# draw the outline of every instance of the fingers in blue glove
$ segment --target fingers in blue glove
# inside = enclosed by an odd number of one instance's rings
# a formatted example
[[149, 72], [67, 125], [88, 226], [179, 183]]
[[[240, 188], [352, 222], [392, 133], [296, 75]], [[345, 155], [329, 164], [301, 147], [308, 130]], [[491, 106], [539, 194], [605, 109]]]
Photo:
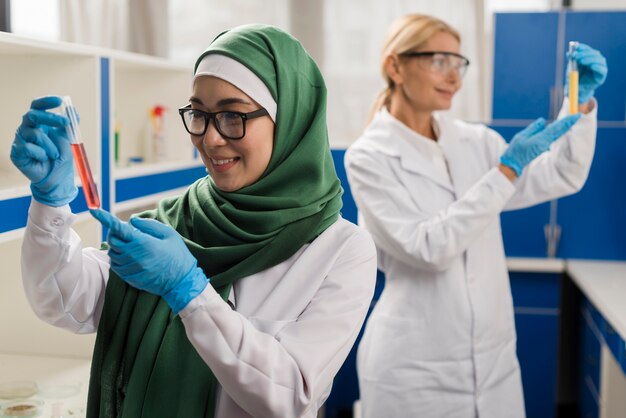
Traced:
[[121, 221], [121, 220], [110, 213], [102, 209], [91, 209], [89, 210], [93, 217], [97, 220], [104, 226], [109, 229], [109, 234], [127, 242], [133, 238], [134, 228], [129, 223]]
[[54, 128], [49, 130], [48, 136], [57, 149], [60, 153], [60, 155], [70, 156], [73, 160], [73, 154], [71, 151], [71, 144], [65, 128]]
[[583, 43], [579, 43], [576, 48], [573, 54], [567, 53], [567, 59], [575, 59], [581, 66], [586, 67], [592, 71], [595, 80], [600, 84], [605, 80], [608, 70], [606, 59], [601, 53], [601, 52]]
[[44, 96], [34, 99], [31, 103], [31, 108], [36, 109], [45, 110], [55, 108], [60, 106], [62, 102], [62, 98], [60, 96], [56, 96]]
[[546, 120], [541, 117], [534, 121], [521, 131], [516, 134], [515, 136], [529, 137], [534, 135], [539, 132], [545, 129], [546, 124]]
[[54, 143], [44, 131], [40, 128], [35, 128], [23, 125], [18, 128], [15, 141], [20, 142], [28, 143], [41, 148], [43, 152], [43, 158], [38, 158], [39, 161], [43, 161], [48, 159], [48, 157], [54, 160], [58, 159], [60, 156], [60, 152]]
[[157, 238], [164, 239], [176, 232], [173, 229], [173, 228], [158, 221], [153, 219], [149, 219], [143, 218], [135, 217], [130, 219], [130, 224], [139, 230], [143, 232], [153, 236]]
[[[42, 134], [41, 130], [34, 130], [30, 128], [24, 128], [16, 137], [13, 144], [12, 143], [11, 155], [12, 160], [17, 163], [21, 160], [28, 161], [33, 159], [42, 163], [48, 161], [50, 158], [55, 159], [59, 159], [59, 151], [47, 137], [37, 140], [32, 139], [28, 141], [27, 136]], [[36, 141], [42, 145], [35, 145]]]
[[555, 121], [548, 125], [545, 130], [542, 134], [545, 134], [552, 142], [559, 138], [563, 135], [580, 119], [581, 115], [580, 113], [576, 113]]

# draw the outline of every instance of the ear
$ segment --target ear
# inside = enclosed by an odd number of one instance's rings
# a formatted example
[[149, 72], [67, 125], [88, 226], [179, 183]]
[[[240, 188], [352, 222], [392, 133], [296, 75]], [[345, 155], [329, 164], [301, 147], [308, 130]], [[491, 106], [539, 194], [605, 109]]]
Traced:
[[403, 83], [403, 72], [401, 66], [400, 61], [398, 56], [394, 54], [389, 54], [385, 59], [384, 63], [384, 67], [386, 72], [390, 78], [394, 83], [394, 84], [398, 85]]

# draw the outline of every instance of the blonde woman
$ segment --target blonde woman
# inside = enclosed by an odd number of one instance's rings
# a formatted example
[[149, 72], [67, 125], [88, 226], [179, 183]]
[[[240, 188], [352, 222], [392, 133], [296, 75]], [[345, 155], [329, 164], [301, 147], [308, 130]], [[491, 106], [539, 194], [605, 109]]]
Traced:
[[386, 286], [368, 322], [359, 350], [357, 364], [364, 417], [495, 417], [521, 417], [525, 416], [521, 377], [516, 352], [516, 338], [513, 309], [499, 219], [502, 210], [518, 209], [577, 192], [586, 180], [594, 153], [597, 105], [592, 93], [606, 77], [606, 62], [600, 53], [582, 44], [573, 55], [580, 68], [580, 114], [564, 116], [569, 100], [564, 99], [562, 117], [550, 125], [540, 118], [515, 136], [509, 144], [498, 134], [484, 125], [467, 123], [445, 116], [454, 96], [462, 86], [462, 77], [470, 62], [461, 54], [460, 34], [441, 20], [422, 15], [408, 15], [395, 22], [388, 33], [382, 56], [382, 73], [387, 85], [374, 106], [372, 120], [360, 138], [348, 150], [345, 161], [348, 177], [359, 211], [360, 222], [370, 230], [379, 251], [379, 268], [386, 274]]

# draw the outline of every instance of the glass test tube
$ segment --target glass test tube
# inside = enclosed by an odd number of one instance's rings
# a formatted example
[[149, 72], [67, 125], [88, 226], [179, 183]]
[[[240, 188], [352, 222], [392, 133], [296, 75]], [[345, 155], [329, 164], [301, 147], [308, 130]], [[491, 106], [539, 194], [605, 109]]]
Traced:
[[69, 119], [69, 123], [67, 130], [75, 163], [78, 170], [84, 193], [87, 203], [88, 209], [95, 209], [100, 208], [100, 201], [98, 193], [92, 174], [85, 150], [75, 111], [69, 96], [64, 96], [61, 108], [63, 115]]
[[570, 57], [567, 70], [569, 79], [569, 89], [568, 93], [570, 109], [569, 108], [570, 114], [578, 113], [579, 74], [576, 59], [571, 58], [579, 42], [573, 41], [569, 41], [569, 55]]

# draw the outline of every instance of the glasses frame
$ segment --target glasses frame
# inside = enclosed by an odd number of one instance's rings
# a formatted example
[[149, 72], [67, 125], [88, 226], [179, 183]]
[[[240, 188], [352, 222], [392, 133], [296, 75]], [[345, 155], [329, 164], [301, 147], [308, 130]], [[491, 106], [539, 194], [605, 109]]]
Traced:
[[[214, 124], [217, 131], [223, 138], [231, 140], [241, 140], [246, 134], [246, 122], [249, 120], [269, 115], [268, 111], [264, 108], [261, 108], [251, 112], [246, 113], [234, 111], [207, 112], [197, 109], [193, 109], [190, 104], [178, 109], [180, 115], [185, 128], [190, 135], [197, 136], [204, 136], [208, 128], [210, 121], [214, 119]], [[242, 118], [243, 127], [243, 132], [241, 136], [235, 137], [224, 134], [221, 129], [218, 122], [217, 115], [221, 114], [226, 113], [235, 114]], [[190, 132], [185, 119], [185, 113], [190, 111], [197, 112], [205, 116], [204, 117], [205, 124], [202, 133], [198, 134]]]
[[457, 53], [444, 51], [409, 51], [397, 55], [404, 58], [425, 57], [432, 57], [437, 54], [456, 57], [460, 59], [464, 62], [463, 69], [456, 69], [462, 77], [467, 70], [470, 64], [469, 59]]

